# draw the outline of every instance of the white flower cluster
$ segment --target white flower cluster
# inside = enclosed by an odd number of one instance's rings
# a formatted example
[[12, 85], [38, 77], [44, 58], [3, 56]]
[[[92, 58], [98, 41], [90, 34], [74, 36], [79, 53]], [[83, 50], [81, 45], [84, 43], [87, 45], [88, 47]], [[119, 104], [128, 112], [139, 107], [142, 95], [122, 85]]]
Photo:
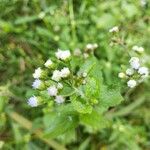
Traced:
[[33, 89], [38, 89], [43, 86], [43, 84], [41, 80], [40, 79], [42, 76], [44, 72], [43, 71], [40, 67], [34, 70], [36, 71], [33, 73], [33, 78], [34, 76], [35, 80], [32, 84]]
[[98, 46], [98, 44], [96, 43], [93, 44], [89, 43], [86, 45], [86, 49], [88, 50], [92, 50], [97, 48]]
[[144, 48], [142, 47], [140, 47], [136, 45], [132, 47], [132, 49], [133, 51], [141, 53], [144, 52]]
[[[56, 94], [58, 94], [58, 90], [63, 88], [63, 85], [60, 83], [58, 83], [57, 86], [53, 85], [51, 86], [47, 89], [48, 93], [50, 96], [54, 96], [55, 97], [55, 101], [59, 104], [63, 103], [65, 100], [63, 96], [59, 95]], [[60, 70], [55, 70], [53, 71], [51, 79], [58, 82], [59, 81], [64, 78], [66, 78], [70, 75], [70, 71], [69, 68], [65, 67]], [[70, 58], [71, 56], [71, 54], [69, 50], [63, 51], [59, 49], [58, 50], [55, 54], [57, 59], [63, 60], [64, 61]]]
[[130, 61], [129, 59], [130, 67], [131, 68], [128, 68], [125, 72], [125, 73], [123, 72], [119, 73], [118, 76], [120, 78], [129, 78], [129, 80], [127, 82], [128, 87], [133, 88], [139, 83], [143, 81], [144, 79], [148, 77], [149, 73], [149, 71], [147, 67], [145, 67], [141, 66], [140, 59], [137, 57], [131, 57]]
[[70, 58], [71, 56], [71, 54], [69, 50], [61, 51], [63, 50], [58, 49], [58, 50], [55, 54], [56, 57], [61, 60], [65, 60], [64, 61]]
[[54, 70], [52, 77], [52, 80], [57, 81], [59, 81], [63, 78], [65, 78], [69, 76], [70, 75], [70, 71], [69, 68], [65, 67], [64, 68], [59, 71], [60, 70]]
[[118, 26], [114, 26], [113, 28], [109, 29], [110, 34], [111, 33], [118, 32], [119, 30]]
[[[32, 84], [33, 89], [38, 89], [39, 92], [37, 96], [33, 96], [29, 98], [27, 103], [32, 107], [35, 107], [41, 104], [47, 102], [43, 100], [47, 99], [46, 100], [50, 98], [50, 103], [47, 101], [49, 105], [53, 104], [53, 101], [57, 103], [57, 104], [61, 104], [65, 102], [65, 97], [68, 95], [65, 96], [61, 94], [61, 90], [63, 90], [65, 84], [67, 84], [71, 86], [75, 86], [74, 85], [79, 86], [87, 83], [86, 78], [88, 75], [88, 73], [86, 72], [77, 72], [77, 74], [75, 75], [71, 73], [71, 68], [69, 68], [70, 64], [71, 63], [66, 61], [68, 60], [69, 61], [71, 56], [71, 54], [69, 50], [63, 51], [59, 49], [58, 50], [55, 54], [56, 57], [55, 57], [53, 62], [51, 59], [49, 59], [44, 63], [44, 67], [41, 69], [40, 67], [34, 70], [36, 71], [33, 73], [33, 77], [35, 78], [34, 82]], [[73, 85], [71, 85], [73, 83], [72, 80], [76, 81], [78, 82]], [[97, 47], [96, 44], [95, 47]], [[56, 64], [54, 63], [57, 62]], [[67, 77], [67, 81], [66, 79]]]
[[97, 47], [98, 49], [98, 44], [96, 43], [88, 43], [85, 48], [83, 53], [83, 57], [86, 59], [91, 55], [89, 54], [93, 54], [93, 52], [94, 52]]
[[[44, 66], [49, 69], [51, 69], [52, 76], [50, 77], [52, 81], [53, 79], [54, 84], [53, 84], [47, 88], [48, 95], [53, 97], [55, 98], [54, 101], [59, 104], [63, 103], [65, 100], [63, 96], [59, 95], [58, 96], [59, 90], [63, 89], [63, 84], [59, 82], [61, 80], [68, 77], [70, 74], [71, 73], [69, 68], [68, 67], [64, 67], [60, 70], [54, 69], [55, 67], [54, 62], [50, 59], [49, 59], [45, 62]], [[43, 70], [40, 67], [34, 70], [36, 71], [33, 74], [33, 78], [34, 76], [35, 80], [32, 84], [33, 89], [39, 89], [39, 90], [43, 89], [44, 86], [44, 89], [46, 85], [45, 81], [42, 81], [42, 79], [46, 79], [43, 77], [48, 77], [48, 74]], [[69, 60], [69, 59], [71, 56], [71, 54], [69, 50], [64, 51], [59, 49], [58, 50], [55, 54], [56, 58], [63, 61]], [[27, 103], [32, 107], [36, 107], [38, 104], [38, 98], [35, 96], [33, 96], [29, 98]], [[57, 86], [56, 84], [57, 81]]]
[[[63, 85], [60, 83], [58, 83], [57, 86], [53, 85], [48, 88], [47, 91], [48, 89], [48, 94], [51, 96], [55, 96], [55, 102], [57, 102], [59, 104], [63, 103], [65, 100], [63, 96], [59, 95], [56, 94], [58, 94], [58, 90], [63, 88]], [[63, 78], [65, 78], [69, 76], [70, 75], [70, 71], [69, 68], [65, 67], [64, 68], [59, 71], [60, 70], [54, 70], [52, 76], [52, 78], [51, 79], [58, 82], [59, 81]]]
[[146, 0], [140, 0], [141, 6], [144, 7], [146, 6], [147, 2]]
[[55, 102], [59, 104], [63, 103], [65, 100], [63, 96], [59, 95], [56, 94], [58, 94], [58, 90], [63, 88], [63, 86], [60, 82], [59, 84], [58, 82], [57, 87], [54, 85], [51, 86], [47, 89], [48, 93], [50, 96], [54, 96], [55, 98]]

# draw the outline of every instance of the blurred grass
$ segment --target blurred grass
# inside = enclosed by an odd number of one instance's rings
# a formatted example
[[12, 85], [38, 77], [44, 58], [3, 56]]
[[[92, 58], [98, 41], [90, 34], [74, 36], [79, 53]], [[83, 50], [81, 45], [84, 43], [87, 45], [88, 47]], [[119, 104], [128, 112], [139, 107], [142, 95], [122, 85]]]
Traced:
[[[116, 25], [120, 26], [122, 36], [127, 42], [129, 49], [133, 44], [142, 45], [145, 49], [147, 55], [150, 54], [149, 50], [150, 46], [149, 40], [150, 34], [150, 4], [148, 0], [146, 6], [142, 6], [140, 0], [135, 1], [129, 0], [81, 0], [68, 0], [63, 1], [55, 0], [29, 0], [0, 0], [0, 120], [0, 141], [4, 142], [3, 149], [43, 149], [48, 149], [48, 146], [36, 139], [32, 139], [32, 135], [30, 131], [25, 131], [6, 114], [7, 110], [17, 111], [17, 112], [31, 120], [32, 122], [37, 121], [36, 125], [40, 124], [40, 120], [44, 115], [43, 110], [38, 108], [34, 109], [29, 108], [26, 103], [26, 100], [28, 93], [30, 87], [32, 82], [32, 73], [34, 69], [42, 64], [48, 58], [54, 56], [53, 52], [58, 48], [74, 50], [76, 48], [83, 48], [88, 43], [97, 43], [99, 47], [95, 54], [103, 65], [103, 72], [106, 82], [111, 83], [113, 79], [117, 76], [121, 64], [127, 62], [126, 58], [121, 60], [123, 50], [116, 46], [112, 48], [109, 46], [110, 38], [108, 31], [110, 28]], [[132, 130], [138, 137], [141, 133], [141, 140], [139, 136], [134, 142], [133, 147], [127, 148], [128, 149], [144, 149], [148, 150], [150, 146], [149, 140], [150, 138], [149, 134], [150, 130], [149, 125], [150, 124], [149, 101], [150, 96], [149, 93], [149, 81], [139, 86], [134, 92], [129, 95], [129, 99], [116, 109], [121, 109], [132, 102], [136, 101], [137, 97], [144, 96], [144, 103], [132, 111], [128, 116], [115, 118], [115, 119], [120, 120], [118, 124], [125, 124], [125, 126], [130, 126], [131, 129], [125, 132], [129, 132]], [[82, 135], [83, 139], [81, 141], [76, 140], [67, 146], [71, 149], [78, 149], [78, 147], [87, 147], [82, 145], [82, 142], [90, 145], [91, 149], [95, 150], [98, 146], [102, 149], [125, 149], [120, 146], [121, 140], [107, 140], [110, 134], [106, 129], [92, 139], [90, 144], [88, 139], [86, 139], [87, 134]], [[122, 135], [122, 141], [124, 142], [130, 140], [129, 136]], [[110, 128], [111, 132], [111, 136], [117, 136], [118, 132]], [[142, 131], [134, 130], [135, 125], [143, 129]], [[150, 65], [149, 56], [146, 57], [149, 67]], [[20, 137], [18, 142], [16, 137], [16, 136]], [[139, 146], [135, 145], [139, 142]], [[114, 119], [114, 124], [116, 123]]]

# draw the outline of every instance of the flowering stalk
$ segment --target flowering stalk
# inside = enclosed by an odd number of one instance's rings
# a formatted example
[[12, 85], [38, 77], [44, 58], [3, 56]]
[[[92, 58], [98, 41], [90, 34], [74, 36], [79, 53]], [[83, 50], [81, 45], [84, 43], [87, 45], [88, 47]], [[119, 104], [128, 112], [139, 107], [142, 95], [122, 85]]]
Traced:
[[[143, 60], [142, 55], [144, 52], [144, 48], [140, 46], [135, 45], [134, 47], [133, 45], [130, 52], [129, 48], [123, 44], [118, 43], [120, 42], [115, 42], [112, 40], [111, 44], [113, 47], [113, 44], [119, 44], [124, 47], [127, 54], [130, 57], [129, 64], [128, 66], [124, 68], [123, 72], [120, 72], [118, 75], [119, 78], [125, 79], [129, 80], [127, 81], [127, 85], [129, 88], [133, 88], [135, 87], [146, 79], [148, 78], [149, 74], [149, 69], [145, 66], [143, 66]], [[117, 41], [122, 38], [118, 37], [119, 28], [116, 26], [111, 29], [108, 31], [114, 34], [113, 38], [111, 39], [117, 39], [114, 41]], [[125, 42], [123, 41], [123, 43], [127, 43]]]
[[[87, 77], [87, 73], [85, 72], [82, 73], [82, 75], [78, 75], [73, 73], [71, 66], [71, 54], [69, 50], [65, 50], [65, 51], [58, 49], [58, 50], [55, 54], [57, 63], [55, 63], [50, 59], [47, 60], [44, 65], [45, 67], [46, 68], [41, 67], [37, 68], [34, 73], [33, 76], [35, 79], [35, 80], [32, 85], [33, 89], [38, 90], [42, 92], [46, 92], [49, 98], [50, 99], [54, 102], [58, 104], [61, 104], [65, 102], [66, 97], [76, 94], [83, 96], [83, 93], [77, 89], [77, 88], [83, 84], [85, 84], [85, 78]], [[28, 99], [28, 104], [32, 107], [36, 107], [41, 104], [46, 102], [45, 101], [40, 99], [42, 99], [43, 99], [40, 95], [34, 96], [34, 95]], [[67, 85], [72, 89], [72, 92], [65, 94], [62, 93], [66, 84]], [[78, 85], [76, 88], [75, 85]], [[55, 67], [59, 66], [58, 67], [58, 68]], [[81, 81], [83, 82], [78, 82]]]

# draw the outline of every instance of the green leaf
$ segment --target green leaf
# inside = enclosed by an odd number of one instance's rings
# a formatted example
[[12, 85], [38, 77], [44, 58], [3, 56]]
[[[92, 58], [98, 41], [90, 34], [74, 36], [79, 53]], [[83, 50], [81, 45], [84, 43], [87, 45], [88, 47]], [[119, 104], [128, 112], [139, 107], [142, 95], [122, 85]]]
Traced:
[[89, 136], [87, 139], [82, 142], [78, 149], [79, 150], [87, 150], [87, 149], [89, 146], [90, 140], [91, 140]]
[[138, 14], [138, 10], [136, 6], [134, 4], [126, 3], [128, 2], [123, 2], [122, 4], [122, 8], [126, 15], [126, 16], [130, 18], [133, 17]]
[[58, 140], [62, 142], [62, 143], [66, 145], [67, 144], [72, 143], [70, 142], [75, 142], [76, 138], [76, 132], [73, 128], [73, 130], [69, 130], [65, 132], [65, 133], [60, 135], [60, 136], [57, 137]]
[[8, 97], [4, 96], [0, 96], [0, 114], [4, 109], [4, 107], [7, 101], [8, 101]]
[[22, 135], [19, 128], [19, 125], [15, 123], [12, 123], [12, 127], [14, 135], [14, 136], [16, 143], [20, 143], [23, 139], [22, 140]]
[[103, 86], [102, 89], [100, 99], [100, 103], [99, 103], [101, 106], [109, 108], [110, 107], [118, 105], [123, 99], [123, 97], [121, 96], [119, 87], [114, 87], [116, 86], [111, 87]]
[[78, 117], [75, 115], [66, 116], [66, 115], [61, 114], [59, 115], [52, 116], [52, 119], [50, 115], [49, 117], [50, 121], [51, 119], [51, 124], [50, 124], [48, 129], [45, 132], [45, 137], [53, 138], [66, 132], [69, 130], [70, 130], [76, 127], [78, 122]]
[[65, 96], [69, 96], [73, 91], [74, 93], [74, 89], [72, 88], [68, 85], [64, 83], [63, 85], [64, 85], [62, 90], [60, 91], [60, 95]]
[[94, 98], [99, 98], [100, 94], [100, 92], [101, 88], [100, 90], [103, 81], [103, 77], [102, 76], [100, 63], [98, 61], [95, 57], [91, 57], [90, 59], [86, 61], [84, 65], [81, 67], [80, 71], [81, 73], [85, 72], [89, 73], [88, 74], [87, 82], [85, 86], [86, 90], [85, 92], [87, 97]]
[[83, 73], [84, 72], [89, 73], [94, 66], [96, 65], [97, 61], [95, 57], [92, 57], [87, 60], [85, 62], [81, 67], [79, 73]]
[[81, 114], [80, 116], [80, 120], [81, 124], [85, 125], [85, 126], [89, 129], [87, 130], [91, 132], [96, 131], [107, 126], [108, 124], [108, 120], [106, 120], [106, 118], [102, 115], [104, 114], [99, 113], [99, 111], [93, 109], [92, 113], [90, 114]]
[[73, 108], [72, 110], [72, 106], [69, 110], [70, 105], [66, 105], [68, 106], [61, 106], [59, 107], [55, 110], [49, 114], [45, 115], [44, 120], [44, 122], [46, 129], [45, 133], [44, 131], [44, 136], [48, 138], [53, 138], [65, 133], [66, 132], [73, 129], [77, 126], [78, 122], [78, 116], [75, 114]]
[[112, 27], [116, 22], [117, 19], [111, 14], [107, 13], [104, 13], [103, 15], [98, 18], [97, 23], [97, 27], [100, 28], [108, 29]]
[[39, 19], [38, 16], [24, 16], [26, 17], [21, 17], [16, 19], [15, 22], [16, 25], [21, 24], [23, 24], [35, 21], [35, 20]]
[[99, 85], [97, 81], [96, 83], [96, 79], [95, 79], [91, 77], [92, 78], [89, 77], [85, 86], [85, 93], [86, 97], [90, 98], [94, 98], [99, 97], [100, 91], [100, 85]]
[[90, 113], [91, 113], [93, 108], [92, 107], [91, 105], [82, 103], [82, 102], [75, 100], [73, 100], [72, 103], [74, 107], [74, 109], [78, 112], [83, 114]]

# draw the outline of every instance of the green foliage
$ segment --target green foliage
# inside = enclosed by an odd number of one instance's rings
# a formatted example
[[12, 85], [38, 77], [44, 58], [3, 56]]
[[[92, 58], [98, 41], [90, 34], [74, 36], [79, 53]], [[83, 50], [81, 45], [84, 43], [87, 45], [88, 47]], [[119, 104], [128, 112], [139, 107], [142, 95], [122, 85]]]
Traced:
[[[126, 88], [126, 83], [120, 81], [117, 76], [121, 69], [124, 69], [129, 60], [128, 52], [132, 53], [131, 49], [134, 44], [145, 48], [144, 54], [140, 54], [143, 58], [147, 66], [150, 67], [149, 57], [150, 51], [149, 52], [150, 42], [149, 43], [150, 31], [149, 18], [150, 12], [150, 2], [147, 0], [145, 5], [141, 5], [141, 0], [136, 1], [128, 0], [121, 0], [109, 1], [103, 0], [99, 1], [95, 0], [71, 0], [65, 1], [51, 0], [53, 1], [45, 0], [40, 1], [34, 0], [0, 0], [0, 149], [13, 150], [18, 150], [22, 149], [29, 150], [34, 150], [63, 149], [65, 145], [67, 149], [76, 150], [89, 150], [103, 149], [120, 150], [133, 149], [138, 150], [149, 149], [150, 116], [149, 109], [150, 105], [149, 100], [150, 95], [149, 92], [150, 86], [149, 79], [139, 85], [134, 89], [130, 90]], [[81, 51], [80, 56], [74, 56], [70, 63], [73, 74], [87, 72], [86, 84], [81, 85], [81, 80], [78, 81], [75, 89], [66, 84], [60, 94], [67, 97], [67, 102], [63, 105], [56, 105], [53, 100], [49, 96], [46, 89], [40, 92], [31, 89], [33, 69], [43, 65], [48, 58], [54, 59], [54, 53], [58, 48], [63, 49], [70, 49], [73, 54], [78, 47]], [[37, 108], [30, 108], [26, 102], [27, 98], [36, 94], [40, 95], [45, 103]], [[90, 53], [87, 59], [84, 58], [85, 46], [89, 43], [98, 43], [98, 48], [92, 53]], [[115, 40], [113, 34], [108, 33], [109, 29], [116, 25], [119, 26], [119, 32], [116, 36], [119, 41], [111, 47], [110, 41]], [[17, 115], [17, 118], [12, 117], [13, 112], [16, 112], [30, 121], [24, 123]], [[40, 129], [42, 131], [42, 135], [37, 135]], [[56, 140], [51, 142], [51, 137]]]
[[92, 111], [92, 106], [88, 104], [86, 104], [85, 99], [82, 99], [77, 97], [73, 99], [72, 100], [72, 104], [75, 110], [78, 112], [82, 114], [82, 113], [85, 114], [93, 112]]
[[118, 105], [123, 99], [119, 91], [120, 91], [119, 88], [114, 86], [115, 87], [111, 87], [107, 86], [109, 87], [104, 86], [100, 89], [102, 89], [101, 92], [100, 101], [100, 105], [104, 106], [105, 107], [112, 107]]
[[44, 116], [43, 121], [44, 125], [46, 130], [45, 131], [44, 136], [50, 138], [54, 137], [58, 137], [58, 135], [62, 135], [73, 129], [77, 126], [78, 122], [78, 117], [76, 113], [74, 111], [73, 107], [69, 104], [65, 106], [60, 106], [51, 112], [50, 112]]
[[103, 116], [103, 114], [96, 109], [92, 111], [92, 113], [84, 115], [85, 114], [81, 115], [83, 114], [80, 115], [80, 120], [81, 124], [85, 125], [87, 127], [87, 131], [92, 133], [100, 130], [103, 128], [106, 128], [107, 127], [109, 123], [108, 124], [108, 119]]

